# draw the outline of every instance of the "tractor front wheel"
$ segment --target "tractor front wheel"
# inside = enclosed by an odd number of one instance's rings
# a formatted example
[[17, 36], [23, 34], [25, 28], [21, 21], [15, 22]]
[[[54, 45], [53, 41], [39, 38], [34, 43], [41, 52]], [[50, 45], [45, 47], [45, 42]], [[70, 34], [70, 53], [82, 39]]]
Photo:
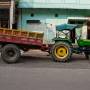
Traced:
[[60, 62], [64, 62], [68, 61], [71, 57], [72, 53], [71, 47], [68, 43], [64, 42], [57, 42], [59, 43], [55, 43], [51, 50], [51, 54], [53, 59], [56, 61]]

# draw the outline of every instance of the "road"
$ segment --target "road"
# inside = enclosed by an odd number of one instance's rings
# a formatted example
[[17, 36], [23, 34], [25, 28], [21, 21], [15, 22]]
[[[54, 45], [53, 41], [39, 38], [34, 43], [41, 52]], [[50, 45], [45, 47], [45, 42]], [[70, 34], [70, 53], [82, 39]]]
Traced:
[[5, 64], [0, 58], [0, 90], [90, 90], [90, 61], [85, 59], [83, 55], [73, 55], [72, 60], [71, 62], [65, 63], [58, 63], [50, 61], [51, 57], [46, 55], [48, 55], [48, 54], [43, 52], [37, 51], [30, 51], [30, 52], [23, 54], [19, 61], [19, 63], [15, 64]]

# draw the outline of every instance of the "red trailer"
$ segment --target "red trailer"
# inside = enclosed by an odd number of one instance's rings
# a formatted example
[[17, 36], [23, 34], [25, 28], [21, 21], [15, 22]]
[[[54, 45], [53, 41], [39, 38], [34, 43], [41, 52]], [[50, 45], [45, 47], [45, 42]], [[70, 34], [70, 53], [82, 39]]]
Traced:
[[43, 33], [33, 32], [29, 32], [21, 30], [14, 30], [13, 28], [13, 30], [2, 28], [0, 28], [0, 38], [1, 52], [1, 56], [3, 60], [7, 63], [13, 63], [17, 62], [21, 54], [20, 50], [21, 52], [21, 50], [26, 51], [30, 50], [28, 49], [34, 49], [32, 48], [37, 49], [42, 49], [43, 43]]

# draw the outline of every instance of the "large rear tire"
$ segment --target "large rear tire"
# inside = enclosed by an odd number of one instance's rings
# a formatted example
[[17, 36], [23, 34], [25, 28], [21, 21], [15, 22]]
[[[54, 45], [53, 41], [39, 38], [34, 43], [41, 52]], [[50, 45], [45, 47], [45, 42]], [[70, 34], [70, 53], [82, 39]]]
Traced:
[[61, 62], [65, 62], [71, 59], [72, 52], [71, 47], [68, 43], [64, 42], [57, 42], [59, 43], [55, 43], [51, 50], [51, 54], [54, 61]]
[[7, 63], [16, 63], [21, 55], [20, 50], [16, 45], [12, 44], [8, 44], [4, 46], [1, 51], [1, 56], [4, 62], [5, 61]]

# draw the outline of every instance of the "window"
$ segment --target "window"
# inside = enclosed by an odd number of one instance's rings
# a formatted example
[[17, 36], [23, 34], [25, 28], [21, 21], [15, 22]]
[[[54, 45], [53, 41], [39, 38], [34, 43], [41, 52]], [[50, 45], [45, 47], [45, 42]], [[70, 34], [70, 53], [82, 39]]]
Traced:
[[4, 28], [8, 28], [9, 26], [9, 9], [0, 9], [0, 27]]
[[40, 20], [27, 20], [27, 24], [40, 24], [41, 23]]
[[74, 24], [83, 25], [85, 21], [86, 20], [81, 20], [69, 19], [68, 22], [70, 24]]

